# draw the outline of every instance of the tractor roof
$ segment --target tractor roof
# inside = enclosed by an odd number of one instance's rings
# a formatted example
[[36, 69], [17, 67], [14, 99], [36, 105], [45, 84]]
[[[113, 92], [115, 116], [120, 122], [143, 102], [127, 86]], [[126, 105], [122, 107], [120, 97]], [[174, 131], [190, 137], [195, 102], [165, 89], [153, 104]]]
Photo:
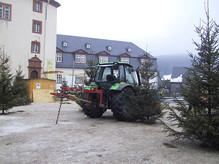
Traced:
[[117, 61], [115, 62], [102, 63], [98, 63], [99, 66], [103, 66], [107, 65], [108, 66], [112, 65], [112, 66], [117, 63], [119, 65], [126, 65], [130, 67], [134, 67], [132, 65], [127, 63]]

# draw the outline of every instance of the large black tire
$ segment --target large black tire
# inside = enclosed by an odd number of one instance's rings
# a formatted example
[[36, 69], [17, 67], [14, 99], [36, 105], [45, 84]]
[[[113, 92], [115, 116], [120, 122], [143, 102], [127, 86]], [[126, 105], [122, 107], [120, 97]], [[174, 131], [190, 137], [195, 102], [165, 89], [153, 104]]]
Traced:
[[130, 109], [130, 105], [129, 107], [127, 100], [128, 96], [134, 95], [134, 93], [133, 89], [128, 87], [129, 88], [124, 88], [122, 91], [117, 94], [114, 95], [112, 99], [111, 109], [113, 113], [114, 117], [120, 121], [124, 121], [126, 120], [126, 116]]
[[[103, 108], [99, 107], [99, 94], [93, 94], [89, 96], [89, 101], [93, 102], [91, 104], [90, 102], [87, 106], [87, 102], [83, 101], [81, 104], [82, 110], [84, 113], [86, 115], [91, 118], [98, 118], [102, 116], [104, 112]], [[87, 93], [83, 93], [82, 95], [82, 99], [87, 100], [87, 95], [88, 95]]]

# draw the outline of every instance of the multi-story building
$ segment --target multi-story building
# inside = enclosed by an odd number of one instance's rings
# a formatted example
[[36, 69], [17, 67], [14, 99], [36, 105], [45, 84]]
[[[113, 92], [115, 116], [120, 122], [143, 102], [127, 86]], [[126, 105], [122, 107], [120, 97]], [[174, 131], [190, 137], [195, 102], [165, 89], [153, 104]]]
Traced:
[[[101, 63], [119, 61], [123, 62], [128, 63], [134, 66], [134, 69], [141, 67], [141, 63], [145, 62], [145, 60], [149, 60], [153, 62], [154, 70], [157, 70], [157, 62], [155, 58], [145, 51], [140, 48], [134, 44], [130, 42], [119, 41], [111, 40], [99, 39], [83, 37], [70, 36], [66, 35], [57, 35], [57, 39], [56, 62], [56, 72], [61, 71], [57, 76], [57, 89], [61, 86], [63, 80], [67, 81], [68, 86], [82, 85], [85, 77], [84, 69], [88, 66], [88, 61], [92, 59], [96, 61], [96, 63]], [[158, 76], [157, 78], [150, 80], [156, 83], [156, 87], [158, 84]]]
[[60, 5], [59, 3], [53, 0], [0, 0], [0, 48], [4, 50], [7, 55], [10, 56], [11, 65], [11, 69], [13, 74], [20, 64], [21, 65], [25, 77], [30, 79], [35, 78], [39, 78], [43, 77], [51, 79], [55, 79], [55, 76], [51, 74], [50, 75], [42, 74], [44, 72], [55, 71], [56, 38], [57, 16], [57, 9]]

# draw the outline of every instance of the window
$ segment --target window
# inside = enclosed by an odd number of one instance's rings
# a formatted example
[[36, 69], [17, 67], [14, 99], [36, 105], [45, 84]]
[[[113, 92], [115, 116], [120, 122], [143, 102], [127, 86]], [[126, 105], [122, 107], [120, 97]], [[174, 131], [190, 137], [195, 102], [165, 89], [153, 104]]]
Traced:
[[78, 63], [86, 63], [86, 56], [84, 55], [75, 55], [75, 62]]
[[56, 56], [56, 62], [62, 62], [62, 54], [61, 53], [57, 53]]
[[145, 62], [149, 61], [147, 60], [149, 59], [141, 59], [141, 64], [145, 64]]
[[5, 4], [0, 3], [0, 19], [6, 20], [9, 21], [11, 20], [11, 5]]
[[40, 52], [40, 42], [34, 41], [32, 41], [31, 46], [31, 51], [32, 53], [36, 53], [39, 54]]
[[32, 31], [33, 33], [37, 33], [41, 34], [42, 32], [42, 22], [41, 21], [33, 20], [33, 24], [32, 27], [33, 25], [32, 29], [33, 27]]
[[75, 83], [78, 84], [83, 84], [84, 82], [84, 77], [78, 76], [76, 76], [75, 79]]
[[99, 56], [99, 63], [108, 63], [109, 61], [109, 57], [107, 56]]
[[42, 13], [42, 2], [38, 0], [33, 0], [33, 11], [37, 12]]
[[0, 4], [0, 19], [3, 19], [3, 4]]
[[61, 84], [62, 82], [62, 75], [58, 74], [57, 74], [57, 84]]
[[124, 66], [125, 68], [126, 82], [130, 84], [134, 84], [135, 82], [133, 74], [133, 72], [132, 68], [128, 67], [129, 66]]
[[122, 57], [121, 60], [121, 62], [128, 63], [129, 65], [129, 58], [126, 58]]

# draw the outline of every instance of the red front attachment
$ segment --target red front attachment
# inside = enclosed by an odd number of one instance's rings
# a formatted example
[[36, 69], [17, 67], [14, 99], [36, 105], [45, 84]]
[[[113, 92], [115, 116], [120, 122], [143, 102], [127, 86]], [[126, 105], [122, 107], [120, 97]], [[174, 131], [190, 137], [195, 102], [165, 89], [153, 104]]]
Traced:
[[[57, 97], [64, 98], [66, 98], [70, 99], [74, 101], [76, 99], [78, 99], [82, 101], [86, 101], [87, 103], [87, 107], [89, 103], [92, 103], [89, 100], [89, 94], [91, 94], [95, 93], [100, 94], [100, 101], [99, 106], [101, 107], [104, 105], [102, 104], [103, 98], [103, 90], [100, 90], [96, 88], [91, 87], [90, 90], [80, 88], [70, 87], [62, 87], [61, 89], [61, 93], [49, 93]], [[88, 93], [87, 100], [81, 99], [78, 98], [73, 95], [69, 94], [65, 94], [66, 92], [67, 91], [72, 91], [76, 93], [79, 92], [84, 92]]]

